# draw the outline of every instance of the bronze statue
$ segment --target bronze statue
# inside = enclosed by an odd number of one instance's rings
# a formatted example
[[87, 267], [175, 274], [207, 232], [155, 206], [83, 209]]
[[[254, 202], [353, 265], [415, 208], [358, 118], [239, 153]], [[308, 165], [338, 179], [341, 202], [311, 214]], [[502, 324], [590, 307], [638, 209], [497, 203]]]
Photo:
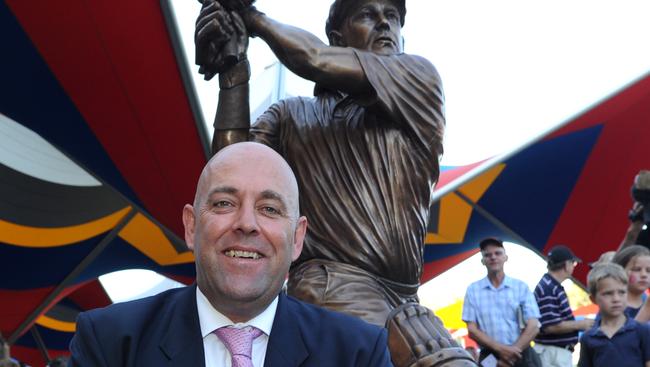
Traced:
[[[422, 270], [424, 244], [432, 188], [438, 177], [444, 125], [443, 91], [439, 75], [433, 65], [424, 58], [403, 53], [401, 32], [406, 12], [404, 0], [336, 0], [331, 7], [326, 29], [330, 46], [304, 30], [277, 22], [255, 8], [250, 0], [205, 0], [196, 27], [197, 61], [207, 80], [218, 72], [220, 89], [212, 151], [237, 141], [254, 140], [270, 146], [284, 156], [296, 173], [301, 191], [301, 211], [310, 221], [302, 255], [293, 265], [289, 275], [288, 292], [295, 297], [335, 310], [360, 317], [369, 322], [389, 328], [391, 354], [396, 365], [436, 365], [453, 361], [453, 366], [475, 365], [467, 353], [457, 346], [432, 312], [418, 304], [417, 291]], [[246, 57], [247, 35], [259, 37], [267, 43], [280, 61], [296, 74], [316, 83], [314, 98], [299, 97], [283, 100], [273, 105], [249, 127], [248, 84], [250, 71]]]

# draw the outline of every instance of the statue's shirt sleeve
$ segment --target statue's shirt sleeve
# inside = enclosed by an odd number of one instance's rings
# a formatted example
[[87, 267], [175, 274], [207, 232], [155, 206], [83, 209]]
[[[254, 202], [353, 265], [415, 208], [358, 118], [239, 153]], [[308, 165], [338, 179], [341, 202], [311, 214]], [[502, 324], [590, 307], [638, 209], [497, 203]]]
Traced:
[[377, 107], [390, 115], [392, 121], [402, 124], [414, 134], [416, 139], [427, 150], [432, 148], [437, 155], [442, 154], [442, 140], [445, 125], [444, 106], [444, 94], [439, 74], [433, 65], [426, 59], [418, 56], [405, 54], [390, 56], [382, 56], [369, 52], [354, 50], [367, 78], [373, 89], [372, 98]]

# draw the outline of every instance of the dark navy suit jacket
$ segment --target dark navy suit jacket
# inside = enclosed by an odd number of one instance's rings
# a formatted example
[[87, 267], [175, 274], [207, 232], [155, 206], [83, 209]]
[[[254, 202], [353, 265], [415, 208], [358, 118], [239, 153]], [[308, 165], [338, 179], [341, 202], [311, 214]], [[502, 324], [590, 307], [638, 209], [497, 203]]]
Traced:
[[[195, 285], [163, 292], [159, 295], [135, 301], [115, 304], [106, 308], [81, 313], [77, 320], [77, 331], [70, 345], [71, 355], [69, 366], [139, 366], [205, 366], [203, 344], [198, 317]], [[268, 344], [265, 360], [265, 367], [320, 366], [344, 367], [349, 366], [392, 366], [387, 348], [386, 330], [366, 323], [359, 319], [313, 306], [281, 294]]]

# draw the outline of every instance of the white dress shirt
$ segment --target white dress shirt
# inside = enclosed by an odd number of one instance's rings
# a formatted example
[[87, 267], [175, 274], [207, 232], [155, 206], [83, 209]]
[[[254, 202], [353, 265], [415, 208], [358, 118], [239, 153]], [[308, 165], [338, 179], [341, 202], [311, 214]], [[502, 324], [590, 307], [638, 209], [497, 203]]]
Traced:
[[239, 328], [249, 326], [253, 326], [261, 330], [264, 333], [258, 337], [253, 341], [252, 354], [252, 362], [254, 367], [263, 367], [268, 343], [269, 337], [275, 316], [278, 302], [278, 297], [260, 314], [246, 323], [235, 323], [215, 309], [198, 287], [196, 293], [198, 314], [203, 341], [205, 361], [206, 367], [231, 367], [231, 355], [219, 338], [212, 332], [217, 329], [226, 326], [233, 326]]

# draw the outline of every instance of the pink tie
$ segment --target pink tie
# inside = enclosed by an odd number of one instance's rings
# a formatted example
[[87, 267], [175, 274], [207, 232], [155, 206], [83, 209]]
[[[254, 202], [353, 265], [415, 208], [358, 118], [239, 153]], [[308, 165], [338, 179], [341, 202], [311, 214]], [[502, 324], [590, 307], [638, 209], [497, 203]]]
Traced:
[[231, 361], [232, 367], [253, 367], [251, 358], [252, 350], [252, 343], [254, 339], [262, 335], [262, 331], [252, 326], [248, 326], [240, 329], [232, 327], [223, 327], [216, 330], [214, 332], [227, 348], [231, 355]]

